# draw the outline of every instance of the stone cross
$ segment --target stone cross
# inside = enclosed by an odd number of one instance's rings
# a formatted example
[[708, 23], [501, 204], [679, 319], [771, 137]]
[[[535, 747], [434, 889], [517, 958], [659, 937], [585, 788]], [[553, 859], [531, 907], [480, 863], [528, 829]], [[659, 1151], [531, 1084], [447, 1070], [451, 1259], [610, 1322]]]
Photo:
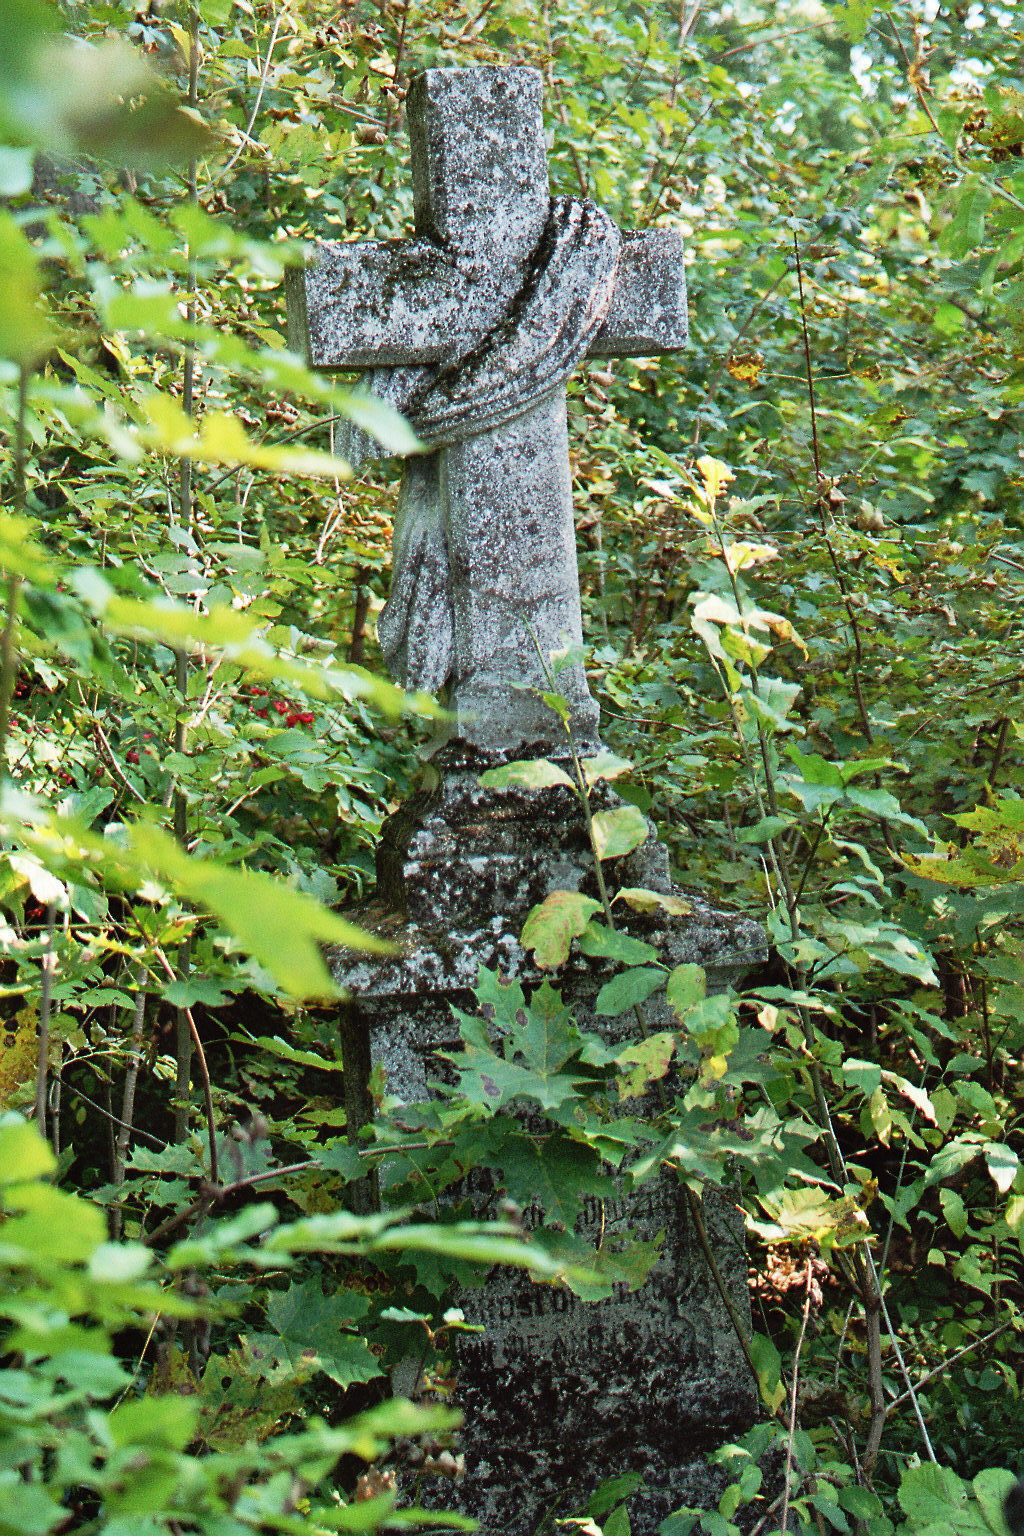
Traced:
[[[408, 460], [405, 485], [416, 516], [428, 529], [411, 541], [421, 553], [433, 540], [439, 553], [421, 558], [418, 594], [410, 599], [413, 636], [392, 668], [407, 686], [446, 687], [451, 736], [487, 753], [512, 756], [565, 750], [564, 727], [538, 694], [549, 687], [540, 657], [583, 642], [571, 488], [564, 380], [578, 356], [557, 367], [551, 359], [574, 324], [578, 355], [628, 357], [676, 352], [687, 342], [686, 299], [681, 237], [674, 230], [619, 233], [606, 215], [577, 199], [574, 207], [614, 241], [615, 253], [588, 296], [566, 280], [567, 297], [551, 300], [543, 268], [553, 246], [551, 230], [557, 202], [549, 198], [541, 75], [528, 67], [430, 68], [415, 78], [408, 94], [416, 236], [410, 239], [319, 245], [315, 264], [289, 278], [290, 343], [316, 368], [374, 370], [371, 381], [379, 390], [383, 368], [419, 381], [419, 401], [446, 372], [487, 373], [479, 358], [491, 348], [489, 387], [514, 396], [518, 370], [540, 379], [504, 417], [434, 438], [429, 462]], [[554, 687], [569, 700], [573, 736], [584, 751], [596, 746], [598, 713], [579, 663], [560, 671]], [[528, 339], [503, 352], [493, 338], [508, 335], [518, 323]], [[410, 662], [410, 642], [426, 660]]]

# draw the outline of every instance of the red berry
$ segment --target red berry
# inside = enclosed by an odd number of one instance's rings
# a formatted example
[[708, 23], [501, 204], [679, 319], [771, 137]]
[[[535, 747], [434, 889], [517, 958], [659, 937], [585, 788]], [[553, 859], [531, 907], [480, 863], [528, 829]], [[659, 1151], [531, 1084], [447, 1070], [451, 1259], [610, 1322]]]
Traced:
[[137, 750], [131, 749], [126, 754], [126, 761], [131, 764], [139, 764], [139, 754]]

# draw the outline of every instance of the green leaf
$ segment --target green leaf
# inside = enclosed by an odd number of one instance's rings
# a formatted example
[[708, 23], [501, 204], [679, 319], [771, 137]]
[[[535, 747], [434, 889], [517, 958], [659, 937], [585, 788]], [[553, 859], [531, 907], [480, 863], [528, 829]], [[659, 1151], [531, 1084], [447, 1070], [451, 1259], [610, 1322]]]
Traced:
[[66, 1519], [68, 1510], [44, 1487], [26, 1483], [16, 1469], [0, 1469], [0, 1536], [45, 1536], [59, 1529]]
[[499, 1035], [497, 1045], [493, 1044], [485, 1020], [458, 1013], [464, 1040], [462, 1052], [445, 1053], [459, 1072], [460, 1092], [474, 1103], [494, 1111], [517, 1099], [533, 1100], [549, 1113], [555, 1111], [575, 1095], [579, 1072], [566, 1069], [581, 1050], [584, 1041], [557, 993], [546, 982], [539, 986], [527, 1007], [519, 984], [506, 985], [485, 970], [477, 989], [482, 1011]]
[[846, 0], [845, 4], [835, 14], [849, 41], [855, 43], [862, 41], [875, 8], [876, 0]]
[[1006, 1527], [1005, 1510], [1007, 1498], [1016, 1481], [1014, 1473], [1003, 1467], [984, 1469], [973, 1478], [971, 1487], [986, 1523], [995, 1536], [1003, 1536]]
[[14, 1114], [9, 1114], [0, 1119], [0, 1188], [6, 1185], [26, 1183], [52, 1174], [56, 1168], [56, 1160], [50, 1146], [40, 1135], [36, 1128]]
[[332, 1060], [316, 1052], [303, 1050], [292, 1046], [277, 1036], [251, 1036], [246, 1034], [232, 1037], [236, 1039], [244, 1040], [261, 1051], [298, 1065], [310, 1067], [320, 1071], [337, 1072], [343, 1070], [340, 1059]]
[[736, 834], [737, 842], [745, 844], [759, 844], [767, 842], [784, 832], [792, 825], [791, 821], [785, 817], [776, 815], [762, 817], [752, 826], [739, 829]]
[[171, 648], [221, 653], [224, 660], [258, 678], [275, 682], [278, 686], [298, 688], [311, 697], [325, 699], [364, 699], [393, 716], [414, 707], [416, 712], [435, 717], [444, 713], [423, 695], [409, 696], [394, 685], [357, 667], [335, 668], [296, 660], [273, 649], [247, 616], [227, 606], [215, 605], [206, 613], [196, 614], [190, 607], [163, 599], [151, 602], [117, 596], [100, 572], [81, 566], [71, 575], [72, 584], [107, 628], [119, 633], [162, 643]]
[[665, 983], [665, 970], [646, 967], [627, 970], [614, 977], [602, 987], [596, 999], [595, 1008], [598, 1014], [616, 1017], [629, 1009], [642, 1004], [655, 991]]
[[6, 357], [25, 369], [30, 369], [43, 357], [52, 344], [53, 331], [42, 307], [41, 286], [36, 253], [11, 213], [5, 209], [0, 212], [0, 357]]
[[250, 439], [238, 418], [228, 413], [208, 411], [198, 425], [169, 397], [153, 392], [142, 403], [149, 418], [149, 425], [135, 428], [134, 436], [141, 446], [159, 451], [177, 459], [186, 458], [199, 463], [215, 466], [247, 465], [273, 474], [347, 479], [351, 474], [350, 465], [336, 455], [303, 447], [276, 446]]
[[979, 176], [971, 175], [964, 178], [957, 188], [955, 193], [956, 201], [953, 218], [942, 233], [939, 240], [940, 247], [955, 259], [959, 260], [977, 249], [984, 237], [986, 216], [994, 195], [990, 186]]
[[188, 856], [170, 835], [155, 827], [138, 825], [130, 830], [131, 844], [143, 866], [178, 893], [216, 915], [227, 931], [273, 975], [282, 987], [297, 999], [330, 998], [340, 994], [326, 967], [319, 945], [331, 943], [379, 954], [391, 952], [391, 946], [336, 916], [306, 895], [261, 872], [231, 869], [211, 861]]
[[123, 1403], [112, 1411], [107, 1421], [113, 1443], [119, 1447], [138, 1445], [180, 1451], [194, 1438], [199, 1418], [199, 1405], [195, 1398], [172, 1393], [164, 1396], [148, 1396]]
[[366, 1340], [352, 1332], [353, 1326], [365, 1317], [370, 1307], [369, 1299], [355, 1291], [342, 1290], [325, 1297], [320, 1279], [313, 1278], [292, 1285], [285, 1291], [272, 1292], [267, 1303], [267, 1318], [273, 1333], [254, 1337], [253, 1345], [270, 1350], [297, 1372], [321, 1371], [342, 1388], [374, 1379], [382, 1373], [380, 1364], [368, 1349]]
[[785, 1399], [786, 1389], [781, 1378], [781, 1355], [775, 1344], [765, 1335], [753, 1333], [749, 1342], [750, 1353], [757, 1375], [758, 1385], [762, 1400], [770, 1412], [775, 1412]]
[[568, 957], [572, 939], [583, 934], [593, 914], [601, 909], [599, 902], [578, 892], [568, 891], [554, 891], [529, 913], [521, 935], [522, 948], [534, 953], [536, 963], [540, 969], [550, 969], [561, 965]]
[[531, 789], [538, 789], [560, 785], [574, 788], [573, 780], [568, 773], [555, 763], [546, 759], [514, 761], [486, 771], [480, 774], [479, 781], [483, 787], [492, 788], [521, 787]]
[[101, 1208], [78, 1197], [39, 1183], [7, 1186], [6, 1204], [19, 1214], [10, 1216], [0, 1227], [0, 1262], [35, 1267], [49, 1262], [74, 1263], [88, 1260], [107, 1239], [106, 1219]]
[[647, 839], [650, 833], [650, 826], [642, 812], [634, 805], [625, 805], [613, 810], [596, 812], [592, 818], [594, 845], [597, 856], [601, 861], [624, 856], [632, 851]]
[[524, 1210], [538, 1203], [548, 1222], [557, 1221], [571, 1229], [579, 1216], [584, 1196], [617, 1199], [615, 1181], [602, 1171], [599, 1155], [595, 1149], [559, 1132], [544, 1136], [525, 1135], [510, 1128], [508, 1122], [503, 1119], [491, 1123], [497, 1132], [481, 1149], [481, 1160], [494, 1164], [507, 1196]]
[[343, 413], [360, 428], [369, 433], [391, 454], [401, 455], [414, 454], [422, 449], [422, 445], [406, 420], [392, 405], [369, 392], [351, 391], [342, 398]]
[[960, 1195], [954, 1190], [940, 1187], [939, 1194], [940, 1205], [947, 1224], [957, 1238], [962, 1238], [967, 1230], [968, 1220], [964, 1203]]
[[666, 993], [669, 1004], [680, 1021], [684, 1021], [688, 1012], [705, 999], [706, 993], [706, 976], [703, 967], [693, 963], [675, 966], [668, 979]]
[[616, 960], [628, 965], [634, 965], [658, 960], [658, 952], [655, 947], [620, 930], [609, 928], [605, 922], [590, 920], [580, 937], [580, 950], [589, 956]]
[[956, 1532], [963, 1536], [989, 1536], [984, 1521], [978, 1509], [969, 1507], [968, 1488], [952, 1469], [928, 1463], [905, 1470], [898, 1492], [899, 1503], [906, 1514], [912, 1531], [928, 1529], [938, 1535], [939, 1531]]

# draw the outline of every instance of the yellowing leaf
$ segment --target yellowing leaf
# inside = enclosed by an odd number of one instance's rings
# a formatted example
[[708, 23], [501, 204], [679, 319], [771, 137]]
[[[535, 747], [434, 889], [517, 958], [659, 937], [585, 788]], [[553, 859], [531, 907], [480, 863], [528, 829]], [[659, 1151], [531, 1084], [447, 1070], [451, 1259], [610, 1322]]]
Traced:
[[649, 836], [650, 827], [642, 812], [635, 806], [625, 805], [613, 810], [597, 812], [593, 817], [593, 831], [595, 850], [600, 860], [622, 857], [637, 847]]
[[613, 899], [612, 904], [620, 900], [632, 909], [642, 913], [649, 913], [660, 910], [671, 916], [689, 916], [692, 912], [692, 905], [684, 899], [675, 895], [641, 888], [621, 887]]
[[557, 764], [547, 759], [513, 761], [483, 772], [479, 777], [480, 785], [489, 788], [521, 787], [532, 789], [560, 786], [574, 787], [572, 777]]
[[592, 785], [600, 780], [614, 780], [631, 771], [632, 764], [605, 749], [596, 755], [583, 759], [581, 764], [587, 784]]
[[668, 1071], [677, 1043], [675, 1035], [667, 1032], [660, 1032], [628, 1045], [618, 1056], [615, 1063], [620, 1073], [618, 1088], [620, 1100], [636, 1097], [643, 1092], [648, 1083], [663, 1078]]
[[5, 209], [0, 215], [0, 357], [5, 357], [25, 368], [31, 368], [47, 351], [53, 340], [52, 329], [42, 309], [41, 285], [36, 252], [11, 213]]
[[738, 381], [756, 385], [764, 366], [764, 358], [761, 354], [747, 353], [731, 356], [727, 359], [726, 368], [730, 375]]
[[551, 969], [565, 962], [568, 956], [572, 939], [583, 934], [590, 919], [600, 908], [599, 902], [578, 892], [560, 890], [550, 893], [543, 902], [533, 908], [528, 916], [521, 935], [523, 949], [533, 951], [536, 963], [540, 969]]
[[779, 552], [775, 547], [765, 544], [740, 541], [729, 544], [724, 550], [724, 557], [730, 570], [736, 572], [773, 561], [779, 558]]
[[717, 500], [725, 486], [734, 480], [734, 474], [724, 463], [710, 456], [706, 455], [698, 459], [696, 466], [702, 478], [705, 492], [709, 501], [713, 502]]
[[36, 1007], [29, 1005], [19, 1011], [12, 1020], [0, 1022], [0, 1112], [10, 1107], [17, 1100], [26, 1105], [31, 1101], [36, 1080], [38, 1049], [38, 1021]]
[[924, 1089], [915, 1085], [897, 1074], [888, 1070], [883, 1070], [881, 1074], [883, 1080], [891, 1085], [918, 1110], [921, 1115], [932, 1124], [937, 1124], [936, 1113], [930, 1097]]
[[323, 477], [349, 477], [352, 469], [345, 460], [335, 455], [311, 449], [282, 447], [252, 442], [238, 418], [227, 413], [208, 412], [197, 425], [170, 397], [153, 393], [142, 402], [151, 424], [137, 429], [135, 436], [142, 445], [171, 455], [213, 465], [245, 464], [271, 473]]

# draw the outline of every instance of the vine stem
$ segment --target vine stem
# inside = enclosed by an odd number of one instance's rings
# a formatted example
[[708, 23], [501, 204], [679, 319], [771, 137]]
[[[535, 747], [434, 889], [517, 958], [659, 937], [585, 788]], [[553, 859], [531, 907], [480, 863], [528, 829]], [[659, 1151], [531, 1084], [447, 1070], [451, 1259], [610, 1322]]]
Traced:
[[[698, 1199], [689, 1185], [684, 1185], [686, 1200], [702, 1252], [722, 1301], [729, 1316], [734, 1332], [755, 1382], [758, 1380], [758, 1372], [750, 1348], [750, 1337], [744, 1321], [730, 1293], [714, 1254]], [[786, 1423], [780, 1408], [772, 1409], [773, 1416]]]

